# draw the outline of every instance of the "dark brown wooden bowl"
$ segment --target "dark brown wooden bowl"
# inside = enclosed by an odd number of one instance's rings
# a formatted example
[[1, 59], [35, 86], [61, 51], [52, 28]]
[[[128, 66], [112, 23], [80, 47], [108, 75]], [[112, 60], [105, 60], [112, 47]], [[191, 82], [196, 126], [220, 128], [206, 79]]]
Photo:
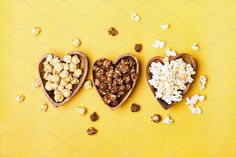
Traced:
[[[43, 77], [44, 73], [44, 67], [43, 62], [45, 61], [48, 54], [43, 55], [41, 58], [39, 62], [38, 69], [39, 74], [39, 78], [43, 91], [50, 102], [56, 107], [60, 106], [72, 99], [72, 98], [81, 88], [85, 80], [88, 73], [88, 60], [85, 54], [79, 51], [74, 51], [68, 54], [69, 55], [77, 55], [80, 60], [79, 67], [82, 69], [83, 73], [81, 77], [79, 77], [79, 83], [75, 85], [73, 85], [72, 92], [73, 93], [69, 96], [71, 97], [65, 98], [62, 102], [58, 102], [54, 101], [54, 95], [53, 91], [48, 91], [45, 89], [45, 85], [46, 81]], [[52, 55], [58, 57], [62, 62], [62, 58], [52, 54]]]
[[[149, 81], [152, 77], [152, 75], [149, 68], [152, 62], [159, 62], [163, 63], [163, 57], [159, 56], [154, 56], [156, 57], [151, 58], [147, 64], [146, 69], [146, 78], [149, 86], [154, 96], [155, 96], [155, 90], [156, 92], [155, 88], [154, 88], [149, 84], [148, 79]], [[181, 58], [187, 63], [191, 64], [192, 68], [193, 66], [194, 71], [197, 71], [197, 64], [194, 58], [190, 55], [186, 53], [181, 53], [183, 54], [179, 54], [174, 57], [170, 57], [169, 60], [174, 60], [180, 58]], [[169, 108], [175, 104], [178, 102], [175, 102], [171, 104], [167, 104], [164, 100], [157, 98], [157, 100], [164, 109], [168, 109]], [[184, 96], [189, 89], [192, 83], [187, 83], [186, 85], [186, 89], [182, 91], [182, 95]], [[192, 76], [194, 78], [196, 74]]]

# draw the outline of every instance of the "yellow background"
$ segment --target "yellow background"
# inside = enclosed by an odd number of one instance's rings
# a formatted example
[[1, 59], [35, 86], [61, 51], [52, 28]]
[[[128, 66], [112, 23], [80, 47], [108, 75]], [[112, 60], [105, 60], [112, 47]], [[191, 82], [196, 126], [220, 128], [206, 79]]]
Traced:
[[[0, 69], [1, 75], [0, 80], [1, 84], [0, 105], [0, 157], [99, 157], [138, 157], [149, 156], [172, 157], [236, 157], [236, 76], [235, 72], [236, 64], [236, 0], [164, 0], [160, 1], [156, 0], [58, 0], [0, 0]], [[51, 52], [62, 56], [75, 49], [72, 45], [73, 37], [80, 37], [82, 44], [78, 49], [83, 51], [88, 57], [91, 65], [94, 60], [100, 57], [114, 59], [120, 55], [129, 52], [137, 56], [141, 64], [140, 78], [134, 91], [124, 105], [115, 111], [109, 110], [99, 97], [94, 88], [89, 90], [81, 89], [73, 99], [62, 107], [54, 108], [48, 101], [41, 89], [32, 88], [32, 81], [37, 78], [37, 66], [38, 60], [43, 54]], [[196, 93], [206, 95], [207, 101], [198, 104], [203, 110], [203, 115], [193, 115], [183, 101], [172, 108], [166, 111], [157, 102], [149, 89], [145, 76], [145, 66], [149, 59], [156, 55], [164, 55], [164, 49], [153, 49], [152, 44], [156, 38], [166, 41], [166, 47], [176, 49], [178, 53], [185, 52], [192, 54], [197, 60], [199, 67], [196, 81], [187, 95], [191, 96]], [[156, 124], [150, 121], [150, 117], [155, 113], [159, 113], [164, 117], [168, 112], [176, 122], [170, 126], [161, 123]], [[208, 79], [207, 89], [199, 91], [198, 81], [200, 74], [206, 75]], [[88, 109], [88, 113], [84, 116], [79, 116], [75, 110], [78, 105], [85, 105]], [[136, 11], [141, 17], [140, 22], [131, 21], [129, 17], [132, 11]], [[120, 32], [116, 37], [108, 36], [107, 29], [113, 26]], [[36, 37], [30, 33], [33, 26], [40, 26], [42, 30], [41, 34]], [[130, 112], [131, 103], [137, 103], [141, 105], [141, 110], [137, 113]], [[96, 122], [90, 122], [89, 115], [94, 111], [98, 112], [100, 119]], [[91, 125], [98, 129], [98, 133], [93, 136], [88, 136], [86, 131]], [[27, 97], [23, 103], [16, 103], [15, 98], [17, 94], [23, 94]], [[143, 50], [139, 53], [134, 52], [134, 43], [143, 43]], [[49, 103], [49, 110], [45, 113], [41, 112], [39, 106], [45, 102]], [[170, 23], [170, 29], [165, 31], [160, 28], [160, 23]], [[200, 51], [194, 52], [191, 48], [194, 42], [199, 42]], [[91, 79], [91, 67], [87, 78]]]

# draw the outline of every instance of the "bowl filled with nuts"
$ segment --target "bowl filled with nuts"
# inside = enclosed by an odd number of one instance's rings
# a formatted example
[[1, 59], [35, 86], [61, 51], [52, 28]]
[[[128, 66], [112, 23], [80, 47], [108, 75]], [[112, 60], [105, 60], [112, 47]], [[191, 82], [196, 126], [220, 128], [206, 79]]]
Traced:
[[197, 70], [197, 64], [194, 58], [190, 55], [186, 53], [185, 53], [180, 54], [175, 56], [167, 57], [156, 56], [150, 59], [146, 67], [146, 75], [147, 81], [151, 90], [153, 94], [156, 98], [157, 100], [164, 109], [167, 109], [179, 102], [182, 101], [183, 97], [189, 89], [194, 80], [195, 75]]
[[93, 82], [97, 91], [102, 99], [104, 103], [112, 109], [116, 109], [122, 105], [129, 96], [134, 88], [138, 78], [139, 72], [139, 63], [137, 59], [134, 55], [130, 54], [126, 54], [119, 57], [114, 61], [110, 61], [110, 60], [105, 58], [101, 58], [95, 61], [92, 68]]
[[47, 54], [45, 55], [40, 59], [38, 69], [40, 81], [43, 90], [45, 94], [51, 103], [56, 107], [60, 106], [65, 103], [69, 101], [79, 90], [82, 86], [86, 78], [88, 71], [88, 60], [86, 56], [82, 52], [78, 51], [74, 51], [65, 56], [61, 58], [55, 55], [51, 54]]

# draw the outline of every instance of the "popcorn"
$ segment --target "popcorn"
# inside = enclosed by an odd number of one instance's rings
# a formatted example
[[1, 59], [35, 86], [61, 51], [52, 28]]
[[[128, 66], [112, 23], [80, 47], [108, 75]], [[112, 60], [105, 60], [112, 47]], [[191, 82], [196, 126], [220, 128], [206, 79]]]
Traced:
[[55, 57], [51, 54], [50, 54], [45, 58], [47, 59], [43, 62], [44, 68], [44, 73], [43, 77], [46, 81], [45, 85], [45, 89], [48, 91], [53, 91], [54, 96], [54, 100], [57, 102], [61, 102], [66, 98], [70, 97], [72, 93], [73, 85], [77, 84], [80, 80], [78, 78], [82, 75], [82, 71], [79, 66], [80, 60], [78, 56], [76, 55], [67, 55], [63, 57], [63, 62], [58, 59], [60, 58], [56, 57]]
[[40, 109], [42, 112], [46, 112], [48, 110], [48, 106], [45, 102], [44, 104], [40, 105]]
[[155, 88], [156, 89], [155, 94], [156, 98], [158, 98], [164, 100], [167, 104], [171, 104], [174, 102], [180, 102], [182, 99], [182, 91], [186, 89], [186, 84], [188, 83], [192, 83], [193, 81], [192, 75], [196, 73], [190, 64], [184, 62], [182, 58], [177, 59], [169, 61], [167, 56], [163, 60], [163, 64], [160, 62], [152, 62], [150, 67], [149, 67], [151, 74], [152, 72], [152, 77], [149, 81], [148, 79], [149, 84]]
[[16, 101], [19, 102], [20, 102], [24, 101], [25, 97], [24, 95], [17, 95], [16, 97]]
[[69, 55], [67, 55], [63, 57], [63, 61], [67, 63], [71, 63], [71, 56]]
[[72, 45], [75, 47], [79, 47], [81, 43], [79, 39], [78, 38], [74, 38], [72, 41]]
[[161, 28], [164, 30], [168, 30], [169, 26], [169, 24], [161, 24]]
[[195, 114], [201, 114], [202, 112], [201, 108], [199, 107], [195, 107], [195, 105], [199, 102], [197, 101], [203, 102], [205, 100], [205, 96], [204, 95], [200, 95], [196, 94], [190, 98], [188, 96], [186, 99], [186, 104], [190, 106], [189, 107], [192, 113]]
[[155, 48], [164, 48], [165, 46], [165, 42], [160, 40], [155, 40], [153, 46]]
[[207, 80], [205, 76], [201, 75], [200, 78], [199, 83], [200, 87], [200, 91], [201, 90], [205, 89], [206, 83]]
[[194, 43], [192, 47], [192, 48], [194, 51], [198, 51], [199, 49], [199, 44], [198, 43]]
[[168, 113], [163, 121], [164, 124], [173, 124], [174, 122], [174, 120], [170, 118], [170, 115]]
[[169, 47], [166, 51], [166, 56], [169, 57], [174, 56], [172, 57], [176, 56], [176, 52], [175, 51], [170, 49]]
[[140, 16], [137, 15], [136, 12], [132, 12], [130, 16], [130, 18], [132, 21], [136, 21], [136, 22], [140, 20]]
[[88, 89], [92, 88], [92, 82], [89, 80], [88, 80], [84, 83], [83, 87], [86, 89]]
[[77, 107], [76, 109], [76, 113], [77, 111], [80, 115], [84, 115], [87, 111], [88, 110], [84, 107]]
[[35, 36], [39, 35], [41, 31], [41, 28], [37, 26], [35, 27], [33, 27], [31, 31], [31, 34]]
[[35, 88], [39, 88], [41, 85], [38, 79], [37, 79], [33, 81], [32, 86]]

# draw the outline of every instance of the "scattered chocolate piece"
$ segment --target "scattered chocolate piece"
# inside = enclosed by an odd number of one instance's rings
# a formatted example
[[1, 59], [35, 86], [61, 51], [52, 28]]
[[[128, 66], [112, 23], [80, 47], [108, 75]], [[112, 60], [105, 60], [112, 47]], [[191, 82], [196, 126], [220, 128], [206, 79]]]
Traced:
[[92, 121], [96, 121], [100, 118], [99, 117], [96, 112], [92, 112], [94, 113], [90, 115], [91, 122]]
[[142, 49], [142, 45], [140, 44], [135, 44], [135, 50], [136, 52], [140, 52]]
[[161, 117], [159, 114], [154, 114], [151, 118], [152, 121], [156, 123], [160, 122], [162, 118]]
[[121, 101], [126, 94], [128, 92], [131, 90], [134, 84], [138, 77], [136, 69], [136, 64], [135, 60], [131, 57], [125, 57], [120, 60], [114, 65], [110, 60], [103, 58], [96, 61], [93, 67], [93, 69], [94, 83], [96, 87], [104, 102], [111, 107], [116, 107]]
[[140, 105], [133, 103], [131, 107], [131, 111], [134, 112], [138, 112], [140, 109]]
[[93, 135], [97, 133], [97, 130], [93, 127], [91, 127], [87, 129], [87, 134], [89, 135]]
[[118, 33], [118, 31], [113, 27], [111, 27], [110, 29], [109, 27], [108, 34], [112, 36], [116, 36]]

